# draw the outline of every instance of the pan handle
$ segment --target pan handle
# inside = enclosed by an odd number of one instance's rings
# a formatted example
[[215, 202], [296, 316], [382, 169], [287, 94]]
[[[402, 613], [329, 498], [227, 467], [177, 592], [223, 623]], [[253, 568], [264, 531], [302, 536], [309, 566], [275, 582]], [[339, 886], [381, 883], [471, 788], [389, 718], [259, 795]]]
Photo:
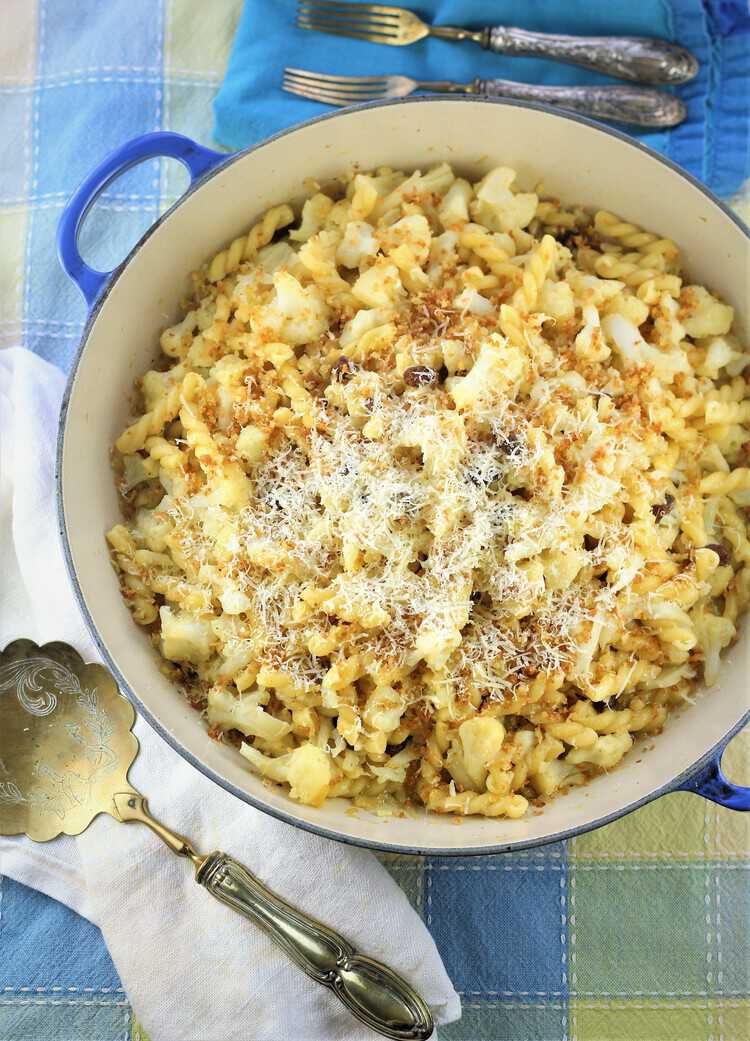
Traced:
[[97, 271], [85, 263], [78, 250], [78, 237], [85, 217], [100, 193], [114, 180], [130, 168], [148, 159], [165, 156], [177, 159], [187, 168], [192, 184], [212, 169], [228, 159], [229, 155], [211, 150], [178, 133], [170, 132], [154, 132], [137, 137], [116, 148], [85, 178], [68, 202], [59, 221], [57, 236], [57, 251], [62, 268], [77, 285], [90, 310], [113, 273]]
[[750, 787], [745, 787], [734, 783], [727, 778], [721, 767], [721, 761], [726, 745], [723, 745], [709, 760], [706, 764], [693, 775], [678, 786], [675, 790], [695, 793], [728, 809], [743, 811], [750, 811]]

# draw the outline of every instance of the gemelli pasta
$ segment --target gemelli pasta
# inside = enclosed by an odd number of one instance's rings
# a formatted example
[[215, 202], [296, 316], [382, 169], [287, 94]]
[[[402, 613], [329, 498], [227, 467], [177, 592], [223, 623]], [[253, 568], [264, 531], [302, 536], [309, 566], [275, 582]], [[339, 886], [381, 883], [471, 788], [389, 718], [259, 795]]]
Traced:
[[608, 212], [592, 212], [516, 186], [515, 171], [500, 166], [473, 184], [442, 163], [425, 172], [359, 172], [309, 196], [300, 209], [277, 205], [194, 275], [184, 318], [161, 335], [162, 363], [141, 379], [142, 410], [115, 443], [115, 462], [126, 520], [107, 535], [125, 599], [164, 659], [164, 668], [206, 718], [210, 736], [234, 744], [253, 770], [310, 806], [339, 795], [382, 813], [400, 813], [416, 803], [441, 813], [520, 817], [534, 805], [619, 763], [639, 736], [656, 734], [701, 681], [713, 685], [749, 597], [750, 401], [743, 373], [750, 356], [732, 333], [733, 311], [714, 292], [684, 280], [676, 244]]

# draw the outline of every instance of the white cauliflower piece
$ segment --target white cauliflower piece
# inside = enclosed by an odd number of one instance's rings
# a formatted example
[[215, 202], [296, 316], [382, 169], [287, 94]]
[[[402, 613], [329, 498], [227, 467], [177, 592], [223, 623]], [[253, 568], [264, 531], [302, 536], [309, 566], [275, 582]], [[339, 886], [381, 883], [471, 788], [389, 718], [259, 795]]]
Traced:
[[719, 377], [721, 369], [726, 368], [729, 375], [734, 376], [739, 374], [747, 365], [750, 360], [750, 354], [744, 352], [735, 336], [716, 336], [700, 341], [699, 346], [705, 350], [705, 360], [695, 368], [698, 374], [714, 380]]
[[279, 241], [262, 248], [256, 256], [254, 263], [267, 273], [272, 275], [282, 267], [294, 274], [298, 273], [301, 266], [297, 252], [285, 241]]
[[505, 735], [505, 728], [495, 717], [476, 717], [463, 722], [458, 730], [463, 753], [463, 765], [471, 781], [471, 788], [481, 791], [484, 787], [489, 766], [499, 755]]
[[360, 309], [343, 327], [340, 335], [339, 342], [342, 349], [346, 349], [357, 343], [366, 333], [387, 323], [394, 313], [388, 308]]
[[375, 689], [368, 697], [362, 715], [365, 724], [373, 730], [390, 734], [399, 726], [403, 713], [407, 707], [404, 697], [390, 686], [384, 685]]
[[321, 749], [309, 743], [300, 746], [290, 753], [277, 757], [266, 756], [250, 745], [243, 743], [240, 748], [240, 752], [260, 774], [280, 783], [289, 783], [291, 797], [307, 805], [320, 806], [328, 795], [332, 777], [330, 757]]
[[455, 297], [453, 302], [455, 307], [463, 311], [481, 315], [495, 314], [495, 309], [491, 301], [474, 289], [468, 287]]
[[355, 297], [368, 307], [372, 308], [385, 307], [390, 305], [404, 293], [398, 269], [394, 264], [390, 263], [384, 259], [377, 261], [357, 279], [352, 288], [352, 292]]
[[338, 245], [336, 252], [336, 262], [348, 268], [356, 268], [361, 266], [367, 258], [374, 256], [378, 253], [378, 243], [374, 235], [374, 229], [369, 223], [359, 220], [347, 222], [343, 236]]
[[171, 532], [171, 524], [165, 511], [171, 506], [171, 500], [166, 496], [156, 508], [152, 510], [142, 508], [138, 510], [136, 517], [137, 530], [143, 535], [147, 548], [155, 552], [163, 552], [167, 547], [167, 537]]
[[161, 622], [161, 648], [163, 656], [174, 662], [187, 662], [198, 665], [205, 663], [212, 654], [213, 634], [209, 623], [190, 614], [163, 605], [159, 611]]
[[512, 193], [511, 188], [517, 173], [510, 168], [501, 166], [490, 171], [475, 187], [476, 199], [470, 208], [474, 219], [496, 231], [508, 231], [525, 228], [534, 217], [538, 203], [538, 196], [534, 193]]
[[543, 284], [538, 303], [534, 309], [558, 320], [563, 320], [573, 317], [575, 313], [575, 306], [573, 292], [568, 282], [554, 282], [547, 279]]
[[291, 725], [265, 712], [259, 702], [261, 696], [256, 692], [236, 696], [229, 691], [215, 686], [209, 692], [207, 698], [207, 719], [210, 726], [226, 730], [235, 729], [247, 736], [255, 736], [270, 741], [276, 741], [290, 732]]
[[249, 463], [255, 463], [263, 456], [267, 440], [266, 434], [253, 424], [247, 424], [240, 432], [237, 438], [235, 446], [237, 452], [243, 459]]
[[724, 335], [730, 331], [734, 317], [734, 309], [713, 297], [703, 286], [691, 285], [684, 288], [680, 296], [680, 318], [687, 334], [695, 338]]
[[457, 178], [448, 190], [438, 208], [438, 217], [444, 228], [448, 229], [457, 225], [461, 225], [469, 222], [470, 218], [468, 206], [473, 196], [473, 190], [469, 182], [461, 178]]
[[423, 264], [428, 259], [432, 237], [429, 223], [423, 214], [411, 214], [402, 218], [391, 225], [380, 230], [378, 235], [383, 251], [388, 254], [404, 244], [410, 249], [418, 264]]
[[219, 598], [223, 611], [229, 615], [238, 615], [251, 609], [253, 603], [251, 599], [239, 589], [232, 588], [228, 588], [221, 594]]
[[274, 276], [275, 295], [270, 304], [256, 308], [251, 315], [251, 327], [255, 333], [271, 333], [277, 338], [293, 345], [300, 345], [308, 343], [324, 333], [328, 325], [328, 310], [320, 291], [316, 286], [303, 287], [292, 274], [280, 270]]
[[287, 776], [291, 797], [305, 804], [315, 806], [321, 805], [327, 796], [331, 781], [331, 761], [329, 756], [321, 749], [311, 744], [304, 744], [291, 753]]
[[619, 731], [611, 734], [605, 734], [598, 737], [596, 743], [590, 748], [573, 748], [565, 757], [566, 762], [575, 766], [585, 763], [589, 763], [606, 770], [615, 766], [632, 746], [634, 740], [628, 731]]
[[524, 360], [520, 351], [510, 346], [497, 334], [490, 334], [481, 347], [475, 363], [465, 377], [453, 377], [445, 382], [458, 409], [464, 410], [474, 405], [485, 402], [500, 392], [511, 393], [514, 384], [521, 378], [524, 367]]
[[602, 329], [607, 339], [621, 359], [626, 368], [643, 368], [651, 365], [659, 377], [666, 383], [672, 383], [677, 373], [688, 373], [691, 369], [683, 349], [677, 348], [667, 351], [659, 349], [647, 343], [643, 338], [638, 327], [619, 314], [609, 314], [601, 321]]

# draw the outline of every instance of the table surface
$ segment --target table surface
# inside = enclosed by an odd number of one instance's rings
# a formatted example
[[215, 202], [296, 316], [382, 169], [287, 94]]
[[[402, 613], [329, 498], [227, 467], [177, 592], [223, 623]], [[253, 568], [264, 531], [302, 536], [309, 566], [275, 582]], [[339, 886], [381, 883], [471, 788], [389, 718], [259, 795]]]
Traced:
[[[464, 1005], [462, 1021], [441, 1031], [442, 1038], [465, 1041], [746, 1041], [750, 1033], [750, 842], [750, 820], [687, 794], [670, 795], [597, 832], [535, 851], [492, 858], [382, 858], [433, 934]], [[76, 293], [52, 263], [55, 226], [68, 193], [98, 158], [129, 135], [170, 127], [210, 144], [212, 103], [226, 60], [241, 0], [209, 5], [197, 0], [80, 0], [73, 6], [49, 0], [4, 0], [0, 125], [11, 161], [0, 165], [0, 347], [20, 343], [66, 368], [76, 347], [85, 315]], [[0, 876], [0, 1041], [125, 1041], [144, 1037], [97, 929], [60, 904]], [[182, 188], [175, 164], [144, 164], [110, 187], [93, 212], [82, 239], [87, 260], [111, 267]], [[729, 773], [739, 781], [750, 754], [750, 735], [735, 738], [724, 760]], [[750, 191], [733, 202], [750, 216]]]

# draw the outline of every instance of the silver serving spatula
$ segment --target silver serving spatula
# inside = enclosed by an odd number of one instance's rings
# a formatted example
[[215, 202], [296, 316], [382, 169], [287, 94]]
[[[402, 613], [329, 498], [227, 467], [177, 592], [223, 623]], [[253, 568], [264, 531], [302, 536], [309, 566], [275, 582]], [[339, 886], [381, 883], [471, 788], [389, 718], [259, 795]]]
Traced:
[[139, 750], [138, 742], [131, 729], [136, 718], [132, 705], [119, 691], [111, 674], [100, 664], [86, 663], [71, 646], [57, 641], [40, 647], [30, 640], [16, 640], [0, 654], [0, 835], [26, 834], [32, 840], [46, 842], [61, 834], [78, 835], [101, 813], [108, 813], [118, 821], [144, 823], [176, 854], [192, 860], [197, 881], [215, 897], [257, 924], [313, 979], [333, 991], [355, 1017], [387, 1037], [401, 1041], [425, 1041], [434, 1028], [429, 1009], [413, 988], [390, 968], [357, 952], [345, 938], [277, 897], [237, 861], [220, 851], [200, 855], [187, 838], [165, 827], [148, 812], [146, 799], [129, 784], [126, 775]]

